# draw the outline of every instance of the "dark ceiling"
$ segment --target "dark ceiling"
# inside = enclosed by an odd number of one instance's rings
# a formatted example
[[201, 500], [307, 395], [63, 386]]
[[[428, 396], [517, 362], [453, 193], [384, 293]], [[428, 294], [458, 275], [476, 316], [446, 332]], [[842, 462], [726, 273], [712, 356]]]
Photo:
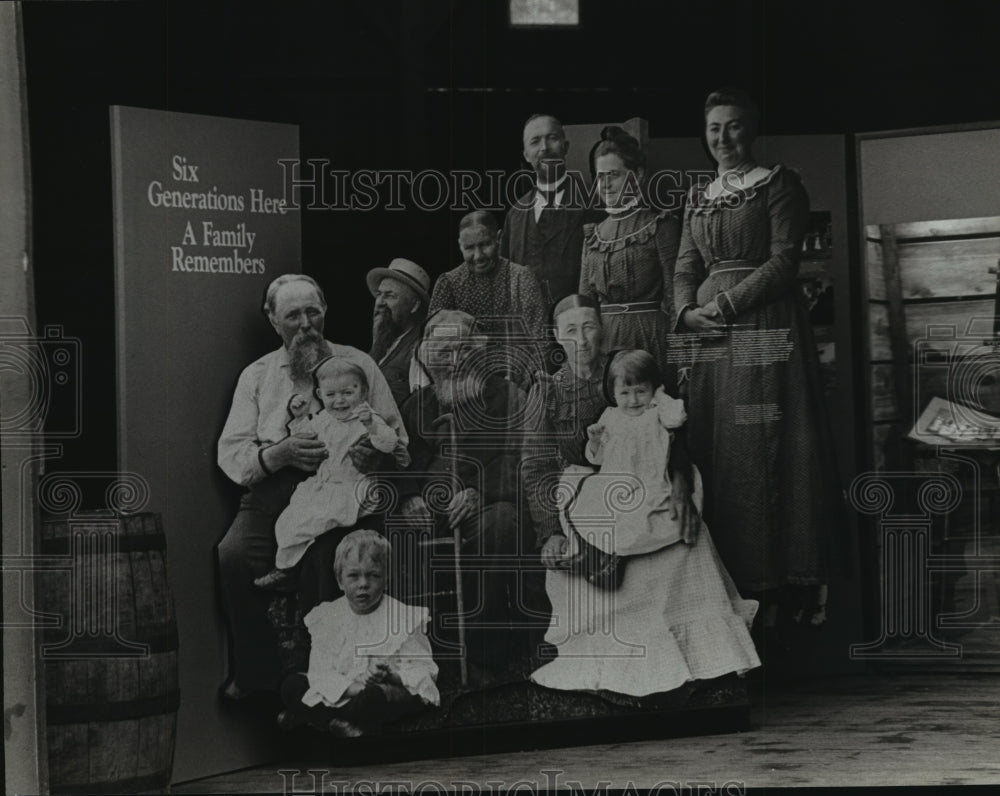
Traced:
[[[930, 4], [841, 1], [832, 4], [799, 0], [688, 2], [652, 0], [581, 1], [581, 27], [570, 30], [514, 30], [507, 25], [506, 0], [334, 0], [270, 3], [175, 3], [149, 2], [29, 2], [24, 5], [28, 63], [32, 91], [41, 101], [98, 98], [119, 102], [153, 100], [171, 109], [334, 126], [336, 139], [389, 158], [402, 126], [406, 136], [429, 142], [447, 141], [455, 154], [509, 148], [526, 113], [537, 107], [552, 108], [572, 122], [640, 115], [650, 120], [653, 136], [697, 134], [700, 102], [708, 90], [721, 84], [740, 84], [760, 97], [771, 133], [848, 132], [1000, 119], [1000, 71], [995, 64], [1000, 4], [957, 2]], [[398, 118], [404, 108], [424, 118]], [[393, 117], [389, 129], [374, 123]]]

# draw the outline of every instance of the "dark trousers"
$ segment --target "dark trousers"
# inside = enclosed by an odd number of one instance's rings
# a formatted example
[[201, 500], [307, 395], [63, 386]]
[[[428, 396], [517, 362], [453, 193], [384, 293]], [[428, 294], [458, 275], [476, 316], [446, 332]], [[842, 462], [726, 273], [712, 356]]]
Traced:
[[303, 721], [320, 730], [328, 731], [331, 720], [337, 719], [349, 722], [365, 732], [376, 732], [385, 725], [403, 716], [423, 709], [424, 703], [401, 686], [389, 684], [371, 684], [341, 707], [335, 708], [321, 703], [313, 706], [303, 705], [302, 698], [309, 686], [307, 675], [296, 672], [285, 679], [281, 687], [281, 695], [287, 709]]
[[[288, 503], [296, 485], [310, 474], [287, 468], [254, 485], [243, 497], [236, 518], [217, 547], [221, 598], [228, 621], [230, 637], [229, 658], [230, 677], [244, 690], [278, 690], [281, 668], [278, 652], [278, 640], [266, 612], [275, 593], [257, 588], [252, 581], [274, 568], [277, 547], [274, 532], [275, 520]], [[320, 537], [310, 546], [299, 565], [298, 607], [303, 615], [320, 602], [334, 599], [341, 594], [332, 571], [333, 555], [337, 545], [352, 528], [335, 528]], [[382, 517], [360, 519], [357, 526], [381, 530]]]
[[[479, 513], [465, 520], [460, 527], [462, 541], [461, 562], [463, 577], [467, 654], [470, 661], [483, 668], [506, 672], [513, 660], [528, 654], [532, 640], [532, 629], [544, 631], [549, 621], [547, 606], [540, 606], [531, 580], [544, 578], [540, 568], [534, 573], [530, 567], [539, 561], [530, 538], [531, 548], [527, 547], [528, 530], [521, 527], [515, 506], [508, 501], [485, 505]], [[449, 574], [453, 571], [452, 561], [439, 557], [430, 575]], [[442, 517], [436, 530], [438, 537], [451, 533]]]

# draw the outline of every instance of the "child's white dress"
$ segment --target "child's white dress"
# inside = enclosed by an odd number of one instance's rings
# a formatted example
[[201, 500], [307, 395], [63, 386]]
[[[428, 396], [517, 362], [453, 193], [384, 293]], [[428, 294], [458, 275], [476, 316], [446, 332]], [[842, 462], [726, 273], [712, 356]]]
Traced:
[[308, 674], [309, 687], [302, 699], [303, 704], [310, 706], [322, 704], [332, 707], [341, 707], [349, 701], [343, 694], [351, 683], [384, 665], [397, 676], [408, 692], [430, 705], [439, 705], [440, 697], [435, 681], [438, 671], [426, 632], [430, 617], [427, 607], [405, 605], [386, 594], [377, 608], [369, 614], [359, 615], [352, 611], [346, 597], [317, 605], [303, 619], [312, 638]]
[[[358, 419], [338, 420], [326, 411], [320, 411], [311, 420], [311, 427], [316, 433], [318, 439], [326, 444], [328, 455], [314, 474], [299, 484], [294, 491], [288, 505], [276, 521], [275, 534], [278, 547], [275, 564], [278, 569], [292, 568], [299, 561], [310, 544], [326, 531], [336, 527], [349, 527], [357, 522], [362, 497], [365, 493], [364, 475], [355, 468], [348, 453], [349, 449], [370, 432]], [[373, 446], [381, 452], [392, 453], [399, 439], [382, 417], [373, 412], [370, 438]]]
[[588, 442], [586, 453], [588, 460], [600, 466], [601, 478], [588, 478], [583, 481], [579, 495], [568, 517], [579, 534], [604, 552], [627, 556], [645, 554], [681, 540], [682, 529], [677, 521], [671, 519], [671, 486], [667, 473], [672, 431], [684, 424], [686, 417], [683, 401], [668, 396], [660, 387], [645, 411], [640, 416], [630, 416], [617, 407], [607, 407], [598, 422], [606, 427], [599, 448]]
[[[742, 599], [718, 556], [707, 528], [703, 522], [695, 544], [679, 543], [628, 559], [621, 586], [615, 590], [596, 589], [581, 576], [558, 570], [546, 571], [546, 591], [552, 605], [552, 618], [544, 639], [558, 648], [558, 657], [535, 671], [530, 678], [540, 685], [560, 690], [606, 690], [638, 697], [670, 691], [692, 680], [706, 680], [755, 668], [761, 664], [748, 630], [757, 609], [757, 601]], [[569, 529], [571, 551], [576, 540]]]
[[[664, 476], [669, 448], [669, 429], [684, 423], [683, 403], [657, 392], [657, 404], [635, 419], [611, 409], [601, 418], [607, 429], [601, 473], [572, 465], [563, 472], [561, 495], [571, 503], [559, 517], [571, 556], [580, 549], [580, 534], [593, 544], [605, 536], [617, 552], [629, 551], [622, 584], [615, 590], [598, 589], [581, 576], [562, 570], [546, 570], [546, 590], [553, 610], [545, 640], [558, 648], [558, 657], [535, 671], [530, 678], [541, 686], [569, 690], [606, 690], [639, 697], [674, 689], [691, 680], [705, 680], [754, 668], [761, 665], [748, 630], [758, 607], [757, 601], [742, 599], [720, 559], [704, 521], [693, 544], [679, 543], [681, 528], [669, 516], [670, 487]], [[701, 511], [700, 476], [695, 468], [692, 500]], [[635, 483], [648, 485], [644, 493]]]

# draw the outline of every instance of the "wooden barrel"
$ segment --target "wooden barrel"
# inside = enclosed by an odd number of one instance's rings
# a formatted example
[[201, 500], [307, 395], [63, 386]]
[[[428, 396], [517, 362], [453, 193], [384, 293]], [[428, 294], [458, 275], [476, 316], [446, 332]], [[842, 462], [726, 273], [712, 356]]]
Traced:
[[53, 615], [45, 632], [41, 654], [45, 663], [47, 732], [50, 792], [56, 794], [166, 792], [170, 784], [176, 733], [176, 715], [179, 701], [176, 618], [165, 566], [165, 540], [159, 516], [149, 513], [122, 515], [80, 512], [67, 517], [43, 518], [41, 550], [49, 565], [37, 591], [40, 608]]

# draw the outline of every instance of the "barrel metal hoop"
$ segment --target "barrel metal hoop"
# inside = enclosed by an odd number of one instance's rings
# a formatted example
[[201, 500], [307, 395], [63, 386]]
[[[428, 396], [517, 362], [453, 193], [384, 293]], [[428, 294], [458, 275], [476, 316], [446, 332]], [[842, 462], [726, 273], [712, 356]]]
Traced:
[[51, 786], [49, 792], [53, 794], [78, 794], [85, 796], [92, 794], [133, 793], [164, 791], [170, 784], [172, 765], [171, 768], [164, 769], [145, 776], [89, 783], [70, 783]]
[[[166, 542], [164, 533], [157, 533], [153, 534], [116, 534], [117, 552], [122, 553], [145, 552], [157, 551], [161, 552], [165, 550]], [[42, 555], [70, 555], [70, 539], [68, 535], [41, 540], [40, 551]]]
[[46, 711], [48, 725], [58, 725], [130, 720], [146, 718], [154, 715], [174, 713], [178, 710], [180, 699], [180, 689], [175, 689], [157, 696], [118, 702], [105, 702], [100, 704], [68, 705], [48, 704]]

